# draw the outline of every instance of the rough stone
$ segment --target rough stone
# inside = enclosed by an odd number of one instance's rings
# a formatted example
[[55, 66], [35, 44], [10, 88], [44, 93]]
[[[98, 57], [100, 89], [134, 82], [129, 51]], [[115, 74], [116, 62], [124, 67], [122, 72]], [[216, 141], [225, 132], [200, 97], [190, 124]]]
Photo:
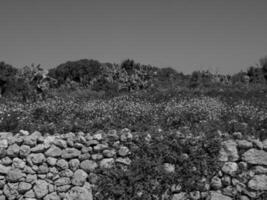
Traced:
[[6, 148], [0, 148], [0, 158], [4, 158], [6, 156], [7, 152]]
[[245, 196], [246, 195], [241, 195], [240, 198], [240, 200], [250, 200], [249, 197]]
[[28, 136], [30, 133], [28, 131], [24, 130], [20, 130], [19, 133], [24, 136]]
[[225, 186], [229, 186], [231, 183], [231, 177], [227, 175], [223, 176], [221, 180], [222, 180], [222, 184]]
[[222, 189], [222, 193], [227, 196], [233, 197], [237, 195], [237, 189], [234, 187], [232, 186], [228, 186]]
[[22, 171], [18, 169], [12, 169], [8, 171], [6, 179], [8, 180], [6, 181], [13, 182], [17, 182], [22, 178], [26, 176], [23, 172], [22, 174]]
[[187, 198], [187, 194], [184, 192], [180, 192], [182, 193], [175, 194], [173, 195], [172, 200], [186, 200]]
[[94, 154], [91, 156], [93, 160], [101, 160], [103, 157], [103, 155], [99, 153], [98, 154]]
[[257, 167], [253, 168], [253, 170], [255, 173], [256, 174], [267, 174], [267, 167], [259, 166], [255, 166]]
[[229, 141], [224, 141], [222, 144], [222, 148], [220, 149], [219, 156], [219, 160], [222, 161], [237, 161], [239, 158], [237, 147], [237, 146], [236, 142], [232, 140], [227, 140]]
[[104, 158], [105, 157], [110, 158], [115, 156], [116, 155], [116, 151], [114, 149], [110, 150], [107, 149], [103, 151]]
[[5, 166], [0, 164], [0, 174], [7, 174], [9, 172], [10, 168], [11, 167], [7, 167]]
[[267, 139], [266, 139], [262, 142], [263, 144], [263, 149], [266, 150], [267, 150]]
[[44, 155], [45, 154], [39, 153], [35, 154], [31, 154], [27, 157], [27, 161], [32, 165], [33, 164], [39, 164], [43, 163], [46, 159]]
[[26, 136], [24, 139], [24, 144], [29, 146], [32, 147], [36, 146], [37, 142], [37, 137], [39, 136], [33, 135], [28, 135], [30, 136]]
[[46, 156], [51, 157], [60, 157], [62, 153], [62, 150], [58, 147], [54, 145], [52, 145], [45, 153]]
[[112, 168], [115, 162], [114, 158], [107, 158], [102, 160], [101, 160], [99, 164], [100, 166], [100, 168], [105, 169]]
[[39, 166], [38, 171], [37, 169], [38, 174], [47, 174], [49, 171], [48, 165], [45, 163], [43, 163], [43, 164]]
[[22, 157], [26, 157], [31, 153], [31, 149], [30, 146], [25, 145], [21, 145], [23, 146], [20, 146], [19, 155]]
[[74, 187], [68, 192], [66, 196], [66, 200], [93, 200], [93, 198], [92, 193], [90, 189], [84, 187], [80, 187], [76, 186], [77, 187]]
[[64, 159], [70, 159], [79, 157], [80, 154], [81, 156], [81, 152], [78, 150], [74, 148], [68, 148], [64, 150], [63, 151], [61, 157]]
[[44, 140], [44, 142], [43, 142], [46, 148], [48, 148], [53, 144], [56, 139], [56, 137], [54, 136], [47, 136]]
[[118, 158], [116, 159], [116, 163], [119, 163], [125, 165], [130, 165], [131, 164], [131, 160], [127, 157], [128, 158]]
[[30, 183], [24, 182], [20, 182], [18, 186], [18, 192], [20, 193], [24, 193], [28, 191], [32, 188], [32, 185]]
[[80, 169], [79, 168], [76, 172], [75, 170], [72, 180], [72, 184], [76, 186], [83, 186], [84, 182], [85, 183], [88, 176], [88, 174], [84, 171]]
[[6, 184], [4, 187], [3, 192], [7, 198], [9, 200], [13, 200], [18, 199], [19, 195], [18, 190], [18, 183], [14, 183], [12, 184]]
[[262, 150], [252, 149], [251, 149], [247, 151], [242, 155], [242, 159], [250, 164], [265, 165], [267, 166], [267, 152]]
[[247, 170], [248, 166], [249, 165], [245, 162], [240, 162], [239, 161], [238, 166], [241, 171], [243, 171]]
[[97, 145], [93, 147], [94, 151], [100, 152], [101, 151], [108, 148], [108, 145], [104, 144], [97, 144]]
[[71, 187], [71, 185], [63, 185], [61, 186], [57, 186], [56, 189], [57, 192], [64, 192], [69, 191], [69, 190]]
[[45, 145], [43, 144], [39, 144], [37, 145], [32, 148], [31, 147], [31, 152], [34, 153], [43, 153], [46, 149]]
[[26, 180], [24, 180], [28, 183], [32, 183], [36, 181], [37, 179], [37, 175], [35, 174], [29, 174], [26, 176]]
[[74, 173], [69, 169], [64, 169], [66, 170], [63, 170], [59, 172], [59, 176], [64, 177], [72, 177]]
[[98, 144], [99, 144], [98, 140], [90, 140], [87, 142], [87, 146], [94, 146]]
[[12, 167], [13, 166], [15, 168], [23, 169], [25, 167], [26, 163], [22, 160], [18, 158], [14, 158], [13, 161]]
[[0, 148], [7, 148], [8, 146], [8, 140], [4, 139], [1, 139], [0, 142]]
[[35, 200], [34, 196], [35, 198], [35, 194], [33, 190], [32, 189], [28, 191], [24, 194], [24, 197], [32, 199], [33, 197]]
[[7, 155], [11, 157], [15, 157], [18, 156], [20, 148], [17, 144], [12, 144], [14, 145], [9, 146], [7, 150]]
[[4, 187], [4, 186], [6, 183], [5, 179], [1, 179], [0, 182], [0, 189], [1, 191]]
[[62, 159], [58, 160], [56, 164], [59, 168], [63, 169], [67, 169], [68, 167], [68, 162], [66, 161], [67, 160]]
[[71, 183], [71, 180], [69, 178], [65, 177], [61, 178], [60, 178], [55, 181], [54, 184], [57, 186], [67, 185]]
[[99, 132], [93, 135], [93, 139], [100, 141], [103, 139], [103, 136], [101, 132]]
[[244, 149], [248, 149], [253, 147], [253, 146], [252, 142], [250, 142], [246, 140], [238, 140], [237, 143], [239, 148]]
[[210, 200], [232, 200], [232, 198], [224, 195], [220, 193], [213, 191], [210, 193]]
[[53, 142], [53, 144], [63, 149], [66, 149], [67, 147], [67, 142], [65, 140], [59, 139], [55, 139]]
[[222, 170], [225, 174], [233, 175], [237, 172], [238, 168], [238, 164], [234, 162], [227, 162], [223, 165]]
[[216, 176], [212, 178], [211, 183], [211, 188], [215, 189], [215, 190], [223, 188], [222, 187], [222, 183], [221, 179], [217, 176]]
[[51, 166], [55, 166], [57, 162], [57, 159], [52, 157], [48, 157], [47, 159], [47, 163]]
[[243, 136], [244, 135], [240, 132], [234, 132], [233, 135], [234, 138], [237, 139], [241, 139]]
[[52, 193], [51, 193], [45, 196], [44, 199], [45, 200], [60, 200], [60, 197], [56, 194], [58, 193], [54, 192]]
[[107, 138], [111, 140], [118, 140], [119, 138], [118, 134], [116, 130], [109, 130], [107, 133]]
[[[86, 154], [81, 154], [78, 158], [81, 162], [85, 160], [86, 160], [90, 159], [91, 155], [88, 153], [84, 153]], [[100, 155], [101, 155], [101, 154], [100, 153]]]
[[42, 198], [48, 194], [48, 183], [46, 181], [42, 180], [37, 180], [36, 183], [33, 188], [35, 195], [38, 198]]
[[81, 150], [82, 155], [83, 154], [88, 153], [92, 151], [92, 148], [91, 147], [87, 147], [83, 146]]
[[248, 186], [250, 189], [257, 190], [267, 190], [267, 175], [256, 175], [248, 182]]
[[118, 155], [122, 157], [124, 157], [128, 155], [130, 151], [129, 150], [127, 147], [123, 146], [121, 146], [118, 152]]
[[132, 135], [130, 130], [126, 128], [125, 128], [121, 130], [120, 135], [120, 139], [123, 143], [124, 142], [128, 140], [132, 140], [133, 139], [133, 135]]
[[84, 171], [89, 173], [95, 170], [98, 166], [98, 165], [95, 161], [89, 160], [84, 160], [86, 161], [82, 161], [80, 164], [81, 169], [85, 170]]
[[80, 164], [80, 161], [77, 159], [73, 159], [69, 161], [69, 165], [70, 169], [74, 171], [78, 169]]
[[252, 139], [252, 143], [256, 146], [255, 147], [259, 149], [263, 149], [263, 143], [258, 139], [254, 139], [253, 141]]

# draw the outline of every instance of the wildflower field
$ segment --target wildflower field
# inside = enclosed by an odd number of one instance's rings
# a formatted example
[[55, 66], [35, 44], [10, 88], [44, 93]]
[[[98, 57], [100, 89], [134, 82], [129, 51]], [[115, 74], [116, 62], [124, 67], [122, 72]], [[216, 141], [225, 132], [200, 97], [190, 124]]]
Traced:
[[208, 92], [204, 93], [189, 91], [184, 92], [178, 91], [171, 91], [163, 93], [139, 92], [140, 93], [127, 94], [111, 97], [83, 98], [82, 94], [70, 96], [67, 98], [59, 95], [42, 100], [27, 103], [16, 101], [2, 100], [0, 104], [0, 131], [12, 131], [27, 130], [31, 131], [38, 130], [42, 132], [52, 134], [81, 131], [85, 132], [98, 130], [119, 129], [127, 127], [133, 131], [151, 131], [159, 129], [168, 130], [172, 130], [187, 127], [198, 132], [202, 125], [210, 126], [223, 132], [232, 133], [236, 131], [241, 131], [253, 136], [263, 136], [265, 132], [267, 117], [267, 105], [265, 92], [257, 97], [257, 91], [250, 95], [250, 98], [244, 98], [238, 95], [231, 95], [229, 91], [216, 95], [209, 95]]

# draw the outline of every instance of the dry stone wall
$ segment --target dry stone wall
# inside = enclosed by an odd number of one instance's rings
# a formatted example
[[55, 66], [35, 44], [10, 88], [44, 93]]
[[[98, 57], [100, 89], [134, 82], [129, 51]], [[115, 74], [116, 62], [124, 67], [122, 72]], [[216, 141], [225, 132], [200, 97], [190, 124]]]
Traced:
[[205, 192], [195, 191], [188, 194], [181, 192], [173, 195], [172, 200], [181, 200], [192, 199], [196, 200], [200, 199], [219, 200], [229, 200], [238, 199], [242, 200], [259, 199], [263, 200], [267, 199], [267, 195], [263, 196], [261, 195], [267, 192], [267, 140], [263, 141], [256, 139], [241, 139], [241, 133], [235, 133], [235, 139], [230, 139], [223, 141], [219, 155], [219, 159], [222, 165], [221, 170], [211, 179], [210, 184], [208, 184]]
[[[32, 200], [36, 199], [53, 200], [58, 200], [62, 199], [71, 200], [93, 200], [92, 189], [97, 179], [97, 174], [94, 173], [97, 168], [110, 168], [116, 162], [127, 166], [132, 162], [129, 158], [130, 150], [121, 144], [122, 141], [132, 140], [132, 134], [126, 129], [119, 135], [114, 131], [110, 131], [106, 134], [101, 131], [94, 134], [85, 134], [81, 132], [76, 134], [70, 133], [59, 136], [42, 136], [40, 132], [35, 132], [29, 135], [28, 131], [22, 131], [14, 136], [12, 133], [1, 133], [0, 144], [0, 200], [7, 200], [23, 199]], [[106, 142], [111, 140], [116, 141], [112, 147]]]
[[[132, 140], [134, 136], [128, 129], [124, 129], [118, 133], [116, 130], [106, 132], [100, 131], [93, 134], [77, 133], [69, 133], [57, 136], [44, 136], [39, 132], [35, 132], [30, 134], [26, 131], [21, 131], [15, 134], [5, 132], [0, 133], [0, 200], [10, 200], [21, 199], [34, 200], [38, 199], [51, 200], [94, 200], [92, 191], [94, 188], [98, 178], [97, 169], [102, 169], [111, 168], [116, 162], [126, 166], [131, 164], [130, 155], [132, 151], [123, 144]], [[205, 191], [195, 191], [188, 194], [181, 191], [179, 185], [174, 185], [171, 189], [172, 193], [171, 200], [177, 200], [197, 199], [228, 200], [234, 199], [238, 193], [241, 200], [257, 199], [262, 193], [267, 191], [267, 140], [261, 141], [253, 139], [247, 140], [242, 139], [236, 135], [237, 139], [228, 139], [222, 142], [219, 158], [222, 164], [221, 170], [212, 178]], [[165, 163], [165, 169], [171, 173], [174, 169], [171, 164]]]

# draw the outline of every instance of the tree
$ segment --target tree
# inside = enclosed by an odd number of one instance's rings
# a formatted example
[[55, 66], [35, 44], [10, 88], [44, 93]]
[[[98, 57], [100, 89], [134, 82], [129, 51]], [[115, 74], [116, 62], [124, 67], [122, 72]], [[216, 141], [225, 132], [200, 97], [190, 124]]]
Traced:
[[260, 59], [260, 65], [262, 68], [263, 74], [266, 81], [267, 79], [267, 56], [266, 56]]
[[73, 61], [69, 61], [58, 66], [56, 68], [50, 69], [48, 75], [58, 80], [59, 84], [63, 84], [67, 82], [67, 80], [73, 81], [77, 82], [82, 85], [88, 85], [93, 79], [94, 78], [101, 74], [102, 69], [101, 68], [101, 64], [99, 61], [95, 60], [81, 59], [83, 60]]
[[265, 81], [265, 80], [262, 68], [252, 66], [248, 68], [247, 73], [247, 74], [250, 78], [250, 82], [257, 83], [264, 83]]
[[14, 80], [18, 70], [12, 66], [4, 62], [0, 62], [0, 93], [1, 97], [3, 95], [11, 89], [11, 85], [15, 86], [11, 83], [14, 83]]

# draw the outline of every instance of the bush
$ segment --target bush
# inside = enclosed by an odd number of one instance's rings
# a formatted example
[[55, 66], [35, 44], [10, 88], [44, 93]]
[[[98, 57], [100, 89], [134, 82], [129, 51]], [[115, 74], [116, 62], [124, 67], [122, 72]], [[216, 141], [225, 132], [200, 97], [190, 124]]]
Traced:
[[66, 81], [74, 81], [79, 83], [83, 85], [88, 85], [92, 79], [101, 74], [101, 63], [96, 60], [92, 60], [84, 59], [76, 61], [71, 61], [61, 64], [55, 68], [50, 70], [48, 75], [56, 79], [57, 79], [59, 84], [64, 84], [68, 82]]
[[[188, 138], [186, 139], [175, 133], [165, 133], [161, 135], [153, 135], [149, 142], [146, 141], [145, 136], [141, 136], [135, 140], [134, 144], [128, 146], [132, 149], [131, 165], [126, 169], [118, 164], [112, 169], [102, 171], [102, 175], [99, 179], [96, 196], [96, 200], [113, 199], [119, 200], [134, 199], [155, 199], [159, 198], [165, 193], [170, 193], [169, 189], [173, 185], [181, 185], [183, 191], [189, 192], [198, 190], [203, 191], [207, 182], [217, 171], [220, 165], [217, 161], [217, 158], [220, 146], [220, 141], [218, 135], [213, 132], [209, 132], [204, 138]], [[175, 172], [171, 173], [166, 172], [163, 167], [164, 163], [169, 163], [175, 165]], [[205, 176], [207, 179], [203, 180]]]

